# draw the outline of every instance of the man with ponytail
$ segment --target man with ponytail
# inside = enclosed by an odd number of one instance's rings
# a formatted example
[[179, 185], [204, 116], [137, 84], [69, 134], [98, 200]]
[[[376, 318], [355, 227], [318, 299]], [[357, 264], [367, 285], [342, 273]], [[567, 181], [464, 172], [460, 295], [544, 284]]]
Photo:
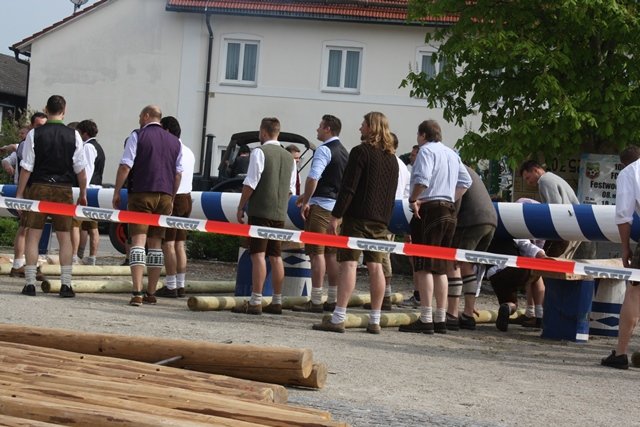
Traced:
[[[328, 234], [337, 234], [339, 222], [342, 218], [341, 234], [347, 236], [384, 240], [389, 233], [388, 228], [394, 205], [398, 174], [398, 164], [394, 154], [393, 140], [386, 116], [379, 112], [371, 112], [365, 115], [360, 130], [362, 143], [351, 150], [345, 169], [337, 199], [333, 209], [328, 229]], [[346, 306], [356, 284], [356, 270], [361, 250], [340, 248], [337, 254], [339, 265], [338, 296], [336, 305], [331, 318], [313, 326], [313, 329], [335, 332], [345, 332]], [[364, 250], [364, 262], [367, 266], [370, 280], [371, 312], [367, 333], [380, 334], [380, 313], [385, 290], [385, 281], [382, 265], [383, 253]]]

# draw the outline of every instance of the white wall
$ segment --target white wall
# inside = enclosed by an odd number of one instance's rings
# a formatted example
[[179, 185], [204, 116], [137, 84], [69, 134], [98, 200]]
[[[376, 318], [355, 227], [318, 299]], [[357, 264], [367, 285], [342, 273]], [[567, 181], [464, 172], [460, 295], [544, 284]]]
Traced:
[[[274, 116], [280, 118], [284, 130], [301, 134], [314, 141], [316, 128], [322, 115], [328, 113], [338, 116], [343, 122], [342, 140], [350, 147], [359, 142], [359, 126], [365, 113], [375, 110], [385, 113], [400, 141], [399, 153], [408, 152], [414, 143], [417, 126], [425, 118], [441, 120], [445, 142], [451, 146], [463, 134], [463, 130], [443, 122], [440, 110], [428, 110], [424, 101], [410, 98], [408, 89], [398, 89], [400, 82], [408, 73], [410, 63], [415, 64], [417, 48], [424, 45], [426, 28], [282, 19], [213, 16], [214, 39], [207, 133], [216, 134], [216, 145], [226, 145], [234, 132], [257, 130], [261, 117]], [[78, 19], [34, 40], [32, 46], [29, 103], [32, 108], [42, 108], [51, 94], [61, 94], [68, 100], [66, 122], [93, 118], [100, 129], [98, 137], [107, 155], [104, 181], [112, 184], [121, 154], [123, 141], [138, 124], [138, 112], [147, 104], [158, 104], [166, 115], [175, 115], [181, 121], [183, 142], [192, 148], [198, 158], [200, 154], [208, 35], [204, 14], [165, 12], [165, 0], [114, 0]], [[355, 41], [363, 46], [362, 81], [360, 95], [328, 93], [321, 90], [323, 42], [334, 40]], [[219, 61], [224, 36], [231, 33], [251, 34], [261, 39], [257, 88], [219, 85], [220, 74]], [[219, 158], [212, 160], [212, 174], [216, 175]]]
[[29, 98], [29, 105], [36, 109], [42, 109], [51, 94], [63, 95], [67, 101], [66, 122], [94, 119], [99, 127], [98, 140], [105, 149], [107, 159], [104, 176], [104, 182], [113, 183], [125, 139], [132, 130], [138, 127], [138, 116], [141, 109], [147, 104], [158, 104], [166, 115], [176, 115], [178, 104], [178, 83], [180, 78], [182, 39], [182, 15], [165, 13], [163, 0], [115, 0], [69, 24], [62, 26], [35, 40], [32, 46]]

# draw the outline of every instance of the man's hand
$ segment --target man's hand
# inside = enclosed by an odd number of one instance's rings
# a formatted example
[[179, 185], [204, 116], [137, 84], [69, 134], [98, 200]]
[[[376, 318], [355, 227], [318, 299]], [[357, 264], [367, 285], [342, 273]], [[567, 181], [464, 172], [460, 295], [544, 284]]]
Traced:
[[338, 233], [339, 219], [335, 217], [332, 216], [327, 227], [327, 234], [338, 235]]
[[120, 190], [115, 190], [114, 188], [114, 191], [112, 201], [112, 207], [115, 209], [119, 209], [120, 207]]
[[87, 200], [86, 193], [82, 193], [78, 196], [77, 203], [75, 204], [83, 206], [87, 206]]
[[307, 203], [301, 206], [301, 215], [303, 219], [304, 220], [306, 221], [309, 215], [310, 211], [310, 205]]
[[237, 219], [238, 223], [243, 224], [244, 224], [244, 209], [239, 207], [237, 210]]
[[416, 218], [421, 219], [419, 212], [420, 208], [421, 202], [420, 200], [417, 200], [413, 201], [409, 201], [409, 208], [410, 210]]
[[621, 255], [623, 266], [626, 268], [630, 268], [632, 259], [633, 258], [633, 254], [629, 245], [623, 245], [622, 248], [622, 255]]

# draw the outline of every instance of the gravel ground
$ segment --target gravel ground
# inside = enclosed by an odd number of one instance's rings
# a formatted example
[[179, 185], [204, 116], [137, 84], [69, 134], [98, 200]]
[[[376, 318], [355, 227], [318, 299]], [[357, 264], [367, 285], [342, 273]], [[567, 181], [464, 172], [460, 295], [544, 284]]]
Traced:
[[[314, 360], [326, 363], [329, 370], [327, 385], [321, 390], [290, 389], [290, 402], [331, 411], [335, 419], [345, 421], [355, 426], [487, 426], [491, 425], [526, 426], [532, 425], [571, 426], [640, 425], [638, 386], [640, 370], [619, 371], [599, 366], [599, 361], [616, 344], [613, 338], [592, 337], [587, 344], [540, 339], [540, 332], [512, 325], [507, 333], [501, 333], [491, 324], [478, 325], [478, 329], [431, 336], [399, 333], [396, 329], [386, 329], [378, 336], [366, 334], [362, 329], [350, 329], [344, 334], [311, 331], [311, 327], [322, 315], [287, 311], [281, 316], [264, 315], [260, 317], [233, 314], [229, 312], [190, 312], [184, 299], [162, 301], [156, 306], [131, 307], [127, 305], [129, 296], [124, 294], [80, 294], [73, 300], [63, 300], [54, 295], [39, 294], [35, 299], [18, 295], [24, 282], [4, 276], [0, 288], [3, 322], [99, 332], [275, 346], [305, 347], [313, 350]], [[191, 263], [189, 279], [235, 279], [235, 264], [214, 262]], [[479, 301], [479, 309], [496, 309], [495, 297], [484, 291]], [[394, 280], [395, 291], [410, 293], [411, 279], [397, 276]], [[99, 257], [99, 264], [119, 264], [123, 257]], [[366, 277], [360, 273], [357, 290], [366, 291]], [[632, 348], [639, 349], [640, 340], [634, 337]], [[411, 310], [394, 307], [394, 311]], [[349, 309], [354, 313], [363, 309]]]

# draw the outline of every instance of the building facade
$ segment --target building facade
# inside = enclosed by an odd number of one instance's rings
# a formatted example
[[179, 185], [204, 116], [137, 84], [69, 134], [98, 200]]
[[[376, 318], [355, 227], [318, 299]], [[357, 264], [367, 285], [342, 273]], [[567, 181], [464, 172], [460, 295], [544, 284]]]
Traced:
[[371, 2], [266, 1], [144, 0], [103, 0], [16, 44], [11, 48], [30, 60], [29, 105], [40, 106], [53, 93], [64, 95], [68, 102], [67, 120], [95, 119], [100, 131], [98, 137], [107, 153], [106, 182], [113, 181], [125, 137], [137, 126], [138, 113], [145, 104], [158, 104], [166, 115], [178, 116], [183, 128], [183, 141], [192, 148], [202, 168], [204, 149], [203, 134], [215, 134], [212, 175], [232, 134], [247, 130], [257, 130], [261, 117], [276, 116], [281, 120], [283, 130], [300, 134], [314, 142], [316, 129], [322, 114], [334, 114], [343, 120], [342, 139], [349, 148], [359, 143], [359, 128], [364, 114], [373, 110], [385, 113], [400, 141], [399, 153], [408, 152], [415, 143], [417, 126], [423, 119], [434, 118], [442, 123], [445, 143], [452, 147], [465, 129], [443, 122], [441, 109], [427, 109], [425, 100], [410, 98], [409, 89], [398, 87], [411, 68], [437, 74], [439, 64], [430, 61], [435, 48], [424, 44], [425, 35], [435, 25], [448, 25], [447, 18], [415, 25], [406, 23], [406, 1], [398, 0]]

